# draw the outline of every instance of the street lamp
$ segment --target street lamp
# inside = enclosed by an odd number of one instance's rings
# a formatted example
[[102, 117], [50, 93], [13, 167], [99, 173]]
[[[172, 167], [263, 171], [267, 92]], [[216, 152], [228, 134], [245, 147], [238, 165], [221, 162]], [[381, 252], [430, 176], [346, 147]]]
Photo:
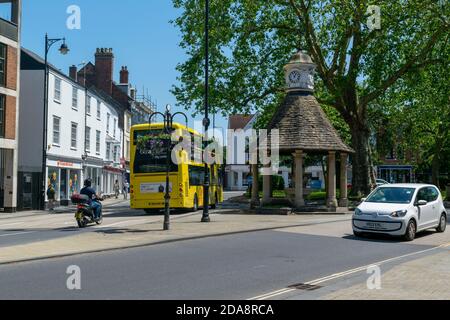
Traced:
[[[165, 205], [164, 210], [164, 217], [163, 230], [170, 230], [170, 184], [169, 177], [170, 171], [171, 151], [171, 139], [169, 138], [166, 143], [166, 181], [164, 201]], [[152, 118], [157, 115], [161, 115], [164, 120], [164, 124], [163, 129], [166, 134], [171, 135], [173, 128], [173, 120], [175, 116], [180, 115], [184, 116], [187, 128], [188, 119], [186, 114], [182, 112], [177, 112], [171, 115], [171, 106], [166, 104], [166, 110], [164, 114], [160, 112], [153, 112], [150, 116], [148, 121], [150, 125], [152, 122]]]
[[45, 46], [44, 81], [44, 101], [43, 124], [43, 141], [42, 164], [42, 181], [41, 210], [45, 210], [45, 204], [46, 182], [45, 180], [46, 176], [46, 169], [47, 147], [47, 124], [48, 102], [48, 80], [49, 76], [48, 55], [49, 51], [54, 44], [58, 42], [63, 42], [59, 49], [59, 50], [62, 55], [66, 55], [70, 51], [65, 41], [65, 38], [49, 38], [47, 33], [45, 36]]
[[[205, 133], [205, 138], [208, 142], [208, 132], [210, 121], [208, 112], [209, 98], [209, 0], [206, 0], [205, 3], [205, 98], [204, 105], [205, 111], [205, 116], [203, 122]], [[209, 173], [209, 168], [207, 163], [205, 160], [205, 164], [204, 191], [203, 212], [201, 222], [210, 222], [209, 211], [209, 186], [210, 182]]]

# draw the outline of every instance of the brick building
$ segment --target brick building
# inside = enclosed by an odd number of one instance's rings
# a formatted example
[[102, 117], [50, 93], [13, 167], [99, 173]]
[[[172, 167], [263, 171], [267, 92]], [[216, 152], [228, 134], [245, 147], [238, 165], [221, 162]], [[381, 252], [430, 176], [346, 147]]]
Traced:
[[127, 67], [122, 67], [120, 73], [120, 83], [114, 82], [114, 54], [112, 48], [97, 48], [95, 55], [95, 64], [90, 62], [77, 72], [78, 80], [81, 84], [86, 81], [87, 86], [93, 86], [116, 101], [122, 107], [119, 111], [119, 127], [124, 132], [122, 145], [124, 146], [122, 150], [121, 162], [125, 171], [125, 177], [129, 173], [130, 149], [130, 133], [132, 121], [132, 106], [133, 102], [132, 93], [132, 88], [129, 82], [129, 73]]
[[0, 18], [0, 211], [11, 212], [15, 212], [17, 205], [17, 187], [18, 135], [18, 100], [19, 94], [20, 56], [19, 52], [20, 46], [21, 0], [0, 0], [0, 7], [2, 15]]

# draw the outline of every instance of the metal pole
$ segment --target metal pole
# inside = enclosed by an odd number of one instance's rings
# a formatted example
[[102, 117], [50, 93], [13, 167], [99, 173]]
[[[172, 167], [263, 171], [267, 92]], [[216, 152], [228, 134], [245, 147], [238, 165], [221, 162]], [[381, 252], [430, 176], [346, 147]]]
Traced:
[[[208, 142], [209, 117], [208, 113], [209, 95], [209, 0], [205, 0], [205, 117], [203, 122], [205, 130], [205, 138]], [[209, 168], [207, 163], [205, 161], [204, 193], [203, 212], [201, 222], [210, 222], [209, 211]]]
[[48, 44], [48, 36], [46, 33], [45, 38], [45, 51], [44, 74], [44, 99], [43, 122], [43, 126], [42, 149], [42, 161], [41, 166], [42, 164], [41, 173], [42, 177], [41, 184], [41, 194], [40, 209], [45, 211], [45, 205], [46, 183], [46, 162], [47, 140], [47, 118], [48, 96], [48, 49], [49, 51]]
[[[169, 171], [170, 164], [169, 160], [170, 156], [170, 146], [171, 144], [169, 139], [166, 143], [167, 143], [166, 150], [166, 175], [165, 200], [164, 222], [163, 229], [165, 230], [169, 230], [170, 228], [170, 189], [169, 191], [170, 184], [169, 179], [169, 175], [170, 169]], [[164, 118], [164, 122], [165, 132], [170, 135], [170, 129], [171, 125], [170, 122], [171, 116], [169, 110], [167, 110]]]

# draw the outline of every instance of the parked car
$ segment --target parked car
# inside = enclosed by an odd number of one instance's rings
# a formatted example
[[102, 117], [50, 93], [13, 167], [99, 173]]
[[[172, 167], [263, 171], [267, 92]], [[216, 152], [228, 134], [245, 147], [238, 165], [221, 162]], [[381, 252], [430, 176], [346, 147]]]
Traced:
[[376, 179], [376, 185], [377, 187], [385, 184], [389, 184], [390, 183], [385, 180], [381, 179]]
[[386, 184], [377, 188], [356, 208], [352, 219], [352, 223], [354, 235], [359, 237], [367, 233], [387, 234], [395, 236], [402, 236], [405, 240], [410, 241], [414, 239], [417, 232], [423, 231], [429, 229], [434, 228], [439, 232], [444, 232], [447, 224], [447, 214], [445, 209], [440, 191], [436, 186], [424, 184]]

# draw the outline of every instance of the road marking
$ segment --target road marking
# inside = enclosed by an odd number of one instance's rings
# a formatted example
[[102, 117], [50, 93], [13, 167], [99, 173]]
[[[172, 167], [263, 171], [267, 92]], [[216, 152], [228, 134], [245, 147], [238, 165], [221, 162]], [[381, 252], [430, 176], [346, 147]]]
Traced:
[[[306, 282], [304, 284], [311, 285], [317, 285], [321, 283], [340, 278], [356, 273], [366, 270], [369, 267], [375, 265], [380, 265], [388, 263], [393, 261], [398, 260], [415, 255], [417, 255], [428, 252], [443, 248], [450, 247], [450, 243], [446, 243], [438, 246], [423, 250], [414, 252], [407, 254], [384, 260], [373, 263], [363, 266], [334, 274]], [[291, 292], [297, 290], [292, 288], [284, 288], [247, 299], [248, 300], [265, 300], [277, 296]]]
[[27, 232], [22, 232], [7, 234], [0, 235], [0, 237], [4, 237], [11, 236], [20, 235], [32, 233], [34, 233], [37, 231], [29, 231]]

